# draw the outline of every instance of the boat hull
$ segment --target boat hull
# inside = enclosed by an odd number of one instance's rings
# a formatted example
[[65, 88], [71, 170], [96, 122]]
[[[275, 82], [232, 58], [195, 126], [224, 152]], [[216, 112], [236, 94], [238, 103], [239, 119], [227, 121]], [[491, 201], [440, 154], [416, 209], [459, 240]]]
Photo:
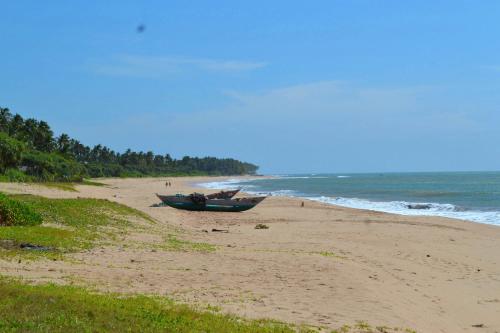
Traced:
[[158, 195], [164, 204], [177, 209], [196, 211], [232, 212], [240, 212], [248, 210], [252, 208], [265, 199], [265, 197], [246, 198], [236, 199], [208, 199], [202, 203], [195, 203], [187, 196], [166, 196]]

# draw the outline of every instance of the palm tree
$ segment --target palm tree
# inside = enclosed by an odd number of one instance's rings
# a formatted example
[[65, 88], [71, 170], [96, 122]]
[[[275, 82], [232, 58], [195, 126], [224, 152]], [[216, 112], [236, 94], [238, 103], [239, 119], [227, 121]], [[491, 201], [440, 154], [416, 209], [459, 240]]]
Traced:
[[0, 131], [4, 132], [8, 132], [9, 131], [10, 123], [12, 119], [12, 114], [11, 114], [9, 109], [0, 107]]
[[36, 130], [34, 134], [34, 138], [33, 142], [35, 149], [45, 152], [51, 152], [54, 148], [54, 142], [53, 133], [48, 123], [44, 121], [40, 121]]
[[62, 153], [65, 154], [67, 154], [69, 150], [70, 146], [70, 138], [67, 134], [63, 133], [57, 139], [57, 150]]

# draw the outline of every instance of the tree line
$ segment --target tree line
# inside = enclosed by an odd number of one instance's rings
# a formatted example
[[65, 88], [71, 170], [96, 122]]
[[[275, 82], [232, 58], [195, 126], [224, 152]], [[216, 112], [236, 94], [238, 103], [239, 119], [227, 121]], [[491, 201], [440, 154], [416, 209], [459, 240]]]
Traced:
[[88, 146], [64, 133], [59, 136], [55, 136], [48, 123], [31, 118], [25, 119], [20, 114], [12, 114], [9, 109], [0, 107], [0, 175], [5, 179], [23, 181], [33, 180], [44, 181], [79, 181], [86, 177], [130, 177], [176, 175], [232, 175], [255, 174], [259, 166], [229, 158], [206, 157], [202, 158], [185, 156], [181, 159], [174, 159], [168, 154], [156, 154], [151, 151], [145, 152], [136, 152], [129, 149], [122, 153], [117, 152], [103, 145]]

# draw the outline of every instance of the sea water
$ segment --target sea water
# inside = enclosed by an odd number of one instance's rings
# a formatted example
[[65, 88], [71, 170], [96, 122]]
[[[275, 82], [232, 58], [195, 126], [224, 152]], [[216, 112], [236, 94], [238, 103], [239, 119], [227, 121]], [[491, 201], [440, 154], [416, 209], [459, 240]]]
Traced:
[[449, 217], [496, 225], [500, 225], [500, 172], [438, 172], [434, 173], [412, 173], [322, 174], [280, 175], [271, 178], [257, 177], [250, 179], [230, 179], [224, 182], [215, 182], [200, 184], [207, 188], [218, 188], [227, 189], [240, 187], [244, 191], [252, 194], [301, 197], [326, 203], [350, 207], [407, 215], [424, 215]]

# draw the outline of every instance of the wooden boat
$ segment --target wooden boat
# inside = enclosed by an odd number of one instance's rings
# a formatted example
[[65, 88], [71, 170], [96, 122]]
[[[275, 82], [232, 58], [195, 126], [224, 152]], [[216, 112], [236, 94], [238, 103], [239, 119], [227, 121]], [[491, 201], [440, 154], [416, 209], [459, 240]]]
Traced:
[[209, 199], [201, 194], [194, 193], [190, 195], [183, 195], [179, 194], [170, 196], [166, 196], [157, 194], [161, 201], [169, 206], [174, 208], [195, 211], [208, 211], [231, 212], [239, 212], [248, 210], [254, 207], [259, 203], [263, 201], [266, 197], [254, 197], [231, 199]]
[[238, 190], [222, 191], [215, 193], [206, 195], [207, 198], [210, 199], [229, 199], [235, 196], [240, 190], [241, 189], [236, 189]]

